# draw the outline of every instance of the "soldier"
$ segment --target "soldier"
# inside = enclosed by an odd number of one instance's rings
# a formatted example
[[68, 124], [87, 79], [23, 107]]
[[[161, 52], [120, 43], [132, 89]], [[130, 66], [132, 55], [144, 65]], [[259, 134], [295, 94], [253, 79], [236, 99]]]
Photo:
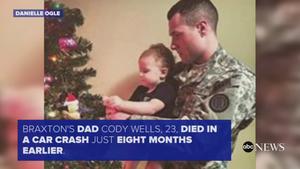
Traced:
[[[255, 117], [255, 75], [246, 67], [233, 57], [228, 54], [219, 44], [216, 33], [218, 20], [218, 13], [216, 7], [208, 0], [180, 0], [170, 9], [167, 16], [169, 21], [169, 33], [172, 39], [171, 45], [171, 49], [176, 50], [181, 59], [180, 65], [184, 67], [175, 77], [179, 82], [178, 96], [176, 100], [174, 113], [178, 115], [180, 119], [227, 119], [232, 120], [232, 150], [237, 139], [238, 133], [243, 129], [247, 127]], [[170, 161], [168, 162], [162, 162], [162, 169], [227, 169], [227, 162], [223, 161]], [[150, 116], [132, 115], [129, 119], [159, 119], [161, 118]]]

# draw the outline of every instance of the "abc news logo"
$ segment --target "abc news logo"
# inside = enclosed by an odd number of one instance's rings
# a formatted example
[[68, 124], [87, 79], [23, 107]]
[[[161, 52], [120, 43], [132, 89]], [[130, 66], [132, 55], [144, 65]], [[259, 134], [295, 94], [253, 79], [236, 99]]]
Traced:
[[248, 152], [252, 152], [254, 149], [254, 151], [271, 152], [280, 152], [285, 151], [286, 148], [284, 143], [257, 143], [253, 144], [252, 142], [248, 141], [244, 143], [242, 147], [244, 151], [250, 153]]

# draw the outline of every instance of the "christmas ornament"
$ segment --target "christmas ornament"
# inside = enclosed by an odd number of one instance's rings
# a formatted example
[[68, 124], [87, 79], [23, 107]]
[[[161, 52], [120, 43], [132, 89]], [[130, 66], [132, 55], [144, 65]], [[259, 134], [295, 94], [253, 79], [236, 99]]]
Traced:
[[53, 55], [48, 58], [53, 62], [57, 62], [58, 58], [57, 55]]
[[48, 84], [44, 84], [44, 91], [48, 91], [51, 86]]
[[64, 169], [69, 169], [69, 165], [64, 165]]
[[53, 82], [53, 78], [50, 76], [45, 76], [44, 79], [44, 83], [49, 83]]
[[77, 48], [78, 47], [77, 43], [73, 38], [63, 37], [64, 38], [60, 38], [58, 41], [59, 47], [61, 51], [65, 52], [69, 52], [69, 51]]
[[48, 91], [51, 86], [52, 81], [53, 83], [54, 78], [52, 76], [48, 75], [47, 74], [44, 78], [44, 91]]
[[53, 111], [50, 112], [49, 113], [48, 111], [47, 116], [51, 118], [55, 118], [57, 116], [57, 112]]
[[69, 93], [64, 104], [64, 106], [67, 106], [68, 107], [68, 111], [63, 111], [63, 114], [69, 119], [80, 119], [80, 113], [78, 112], [79, 108], [79, 102], [75, 96], [71, 93]]

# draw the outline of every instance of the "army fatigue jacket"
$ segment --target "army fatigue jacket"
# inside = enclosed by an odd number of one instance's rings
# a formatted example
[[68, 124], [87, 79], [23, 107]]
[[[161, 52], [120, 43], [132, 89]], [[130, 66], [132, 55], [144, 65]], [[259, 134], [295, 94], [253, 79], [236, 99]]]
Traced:
[[[174, 112], [181, 119], [197, 119], [201, 120], [212, 119], [228, 119], [232, 121], [231, 125], [232, 133], [232, 151], [236, 141], [238, 133], [243, 129], [248, 126], [255, 117], [255, 75], [245, 66], [236, 59], [228, 54], [226, 52], [223, 48], [219, 47], [217, 51], [213, 55], [208, 62], [200, 65], [186, 65], [183, 70], [175, 77], [180, 81]], [[217, 169], [226, 168], [226, 162], [218, 161], [203, 162], [189, 161], [185, 162], [167, 162], [164, 169], [170, 168], [175, 169]], [[160, 119], [156, 117], [133, 115], [130, 119]]]

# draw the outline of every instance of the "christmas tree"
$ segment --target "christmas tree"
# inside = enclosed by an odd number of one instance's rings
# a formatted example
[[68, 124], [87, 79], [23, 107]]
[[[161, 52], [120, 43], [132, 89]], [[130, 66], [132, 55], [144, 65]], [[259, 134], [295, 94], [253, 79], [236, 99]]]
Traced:
[[[45, 51], [44, 56], [45, 74], [44, 78], [45, 108], [45, 119], [54, 119], [58, 120], [67, 119], [98, 119], [104, 116], [104, 107], [102, 103], [102, 99], [100, 95], [96, 95], [89, 93], [89, 90], [92, 86], [86, 82], [87, 78], [96, 76], [96, 70], [92, 68], [87, 68], [86, 65], [90, 58], [89, 54], [92, 49], [92, 43], [85, 38], [76, 36], [76, 28], [84, 24], [84, 18], [79, 8], [71, 9], [62, 4], [51, 0], [46, 0], [44, 5], [45, 10], [63, 10], [64, 16], [60, 18], [45, 18]], [[45, 169], [89, 169], [116, 169], [121, 168], [121, 163], [114, 161], [49, 161], [45, 163]]]

